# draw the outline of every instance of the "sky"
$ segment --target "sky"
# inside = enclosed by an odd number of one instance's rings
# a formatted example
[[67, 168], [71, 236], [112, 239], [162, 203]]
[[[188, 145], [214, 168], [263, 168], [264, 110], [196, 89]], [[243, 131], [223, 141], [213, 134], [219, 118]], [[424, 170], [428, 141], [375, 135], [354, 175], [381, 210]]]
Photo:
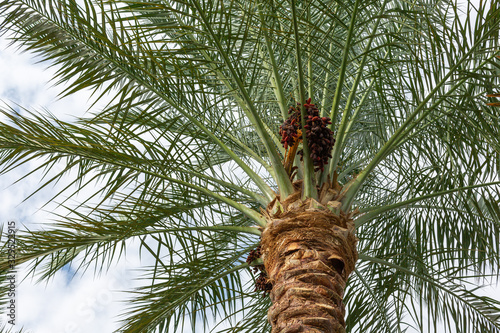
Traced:
[[[119, 291], [130, 289], [139, 284], [136, 269], [145, 264], [145, 259], [138, 256], [138, 244], [130, 243], [126, 257], [111, 266], [109, 271], [96, 276], [90, 272], [84, 275], [75, 274], [72, 267], [61, 271], [48, 283], [36, 283], [36, 279], [29, 278], [19, 283], [16, 290], [17, 296], [16, 328], [28, 333], [56, 333], [111, 332], [119, 327], [117, 320], [126, 307], [123, 301], [128, 296]], [[83, 115], [92, 102], [89, 92], [81, 92], [59, 100], [57, 95], [62, 91], [62, 87], [55, 87], [51, 80], [55, 72], [55, 68], [47, 68], [47, 64], [38, 62], [30, 53], [22, 53], [14, 47], [7, 48], [6, 38], [0, 38], [0, 93], [0, 100], [9, 103], [12, 107], [16, 104], [27, 106], [32, 110], [48, 109], [52, 113], [65, 120], [69, 120], [73, 117]], [[39, 185], [39, 177], [33, 176], [20, 183], [12, 184], [16, 179], [20, 178], [26, 169], [15, 171], [0, 176], [0, 224], [15, 221], [18, 228], [43, 223], [50, 220], [52, 211], [58, 211], [56, 206], [53, 202], [45, 206], [47, 198], [58, 188], [48, 188], [23, 202]], [[499, 288], [486, 289], [483, 293], [500, 300]], [[0, 325], [7, 319], [2, 315]], [[32, 163], [25, 167], [30, 168], [36, 165]], [[18, 279], [24, 274], [20, 270]], [[0, 120], [5, 119], [0, 114]], [[65, 184], [61, 183], [59, 189]]]

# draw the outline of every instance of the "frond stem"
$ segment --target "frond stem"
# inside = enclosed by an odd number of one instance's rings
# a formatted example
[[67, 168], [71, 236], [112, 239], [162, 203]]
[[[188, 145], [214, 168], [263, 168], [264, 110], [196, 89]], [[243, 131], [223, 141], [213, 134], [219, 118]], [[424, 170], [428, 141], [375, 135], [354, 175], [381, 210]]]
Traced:
[[[329, 173], [323, 173], [323, 177], [322, 181], [326, 181], [326, 175], [330, 175], [332, 179], [334, 171], [337, 169], [341, 153], [344, 148], [344, 142], [348, 125], [355, 121], [359, 114], [360, 108], [356, 109], [349, 122], [349, 112], [356, 96], [357, 89], [361, 81], [363, 74], [364, 67], [368, 58], [368, 53], [372, 47], [372, 43], [377, 33], [377, 30], [383, 15], [382, 15], [389, 0], [385, 0], [380, 11], [380, 13], [370, 35], [368, 42], [364, 50], [364, 54], [359, 66], [357, 74], [353, 83], [343, 112], [342, 117], [336, 136], [335, 144], [333, 148], [332, 158], [330, 162]], [[352, 37], [357, 10], [358, 2], [356, 2], [347, 39], [342, 62], [342, 67], [341, 75], [344, 77], [347, 64], [348, 56], [348, 46]], [[335, 95], [334, 107], [338, 109], [340, 98], [341, 90], [337, 91]], [[341, 89], [343, 84], [340, 78], [336, 89]], [[332, 127], [334, 121], [332, 117]]]
[[[305, 85], [302, 62], [301, 48], [299, 34], [295, 0], [291, 0], [292, 17], [295, 43], [295, 55], [297, 64], [299, 93], [301, 113], [301, 124], [303, 129], [305, 129], [307, 113], [304, 105], [305, 101]], [[308, 198], [317, 198], [317, 192], [315, 184], [314, 170], [307, 139], [306, 130], [302, 130], [303, 152], [303, 162], [304, 166], [303, 183], [303, 192], [302, 190], [303, 199]]]
[[[273, 90], [278, 102], [281, 112], [284, 121], [288, 116], [288, 112], [286, 98], [283, 89], [283, 85], [279, 71], [276, 61], [273, 48], [271, 42], [271, 40], [268, 34], [267, 27], [262, 9], [262, 2], [258, 9], [258, 11], [262, 25], [262, 29], [265, 39], [267, 51], [269, 56], [269, 60], [271, 67], [271, 76], [273, 83]], [[263, 63], [267, 65], [267, 61]]]
[[222, 46], [220, 41], [216, 36], [201, 7], [199, 2], [195, 0], [190, 0], [192, 4], [196, 9], [200, 18], [212, 39], [216, 47], [223, 59], [230, 73], [245, 101], [248, 108], [247, 117], [254, 126], [262, 142], [266, 148], [268, 155], [271, 160], [271, 164], [275, 171], [276, 180], [280, 191], [280, 193], [284, 198], [293, 193], [293, 186], [287, 175], [277, 151], [274, 146], [273, 142], [269, 136], [259, 115], [248, 93], [234, 67], [232, 62]]
[[470, 189], [486, 187], [496, 185], [500, 185], [500, 181], [496, 181], [498, 182], [493, 182], [457, 188], [452, 189], [429, 194], [415, 198], [410, 199], [394, 204], [376, 208], [366, 208], [361, 211], [367, 211], [367, 213], [361, 216], [355, 220], [355, 226], [360, 227], [379, 215], [388, 211], [404, 207], [420, 201], [449, 194]]
[[[448, 72], [408, 117], [404, 122], [379, 151], [372, 160], [351, 184], [346, 190], [344, 196], [344, 200], [342, 207], [344, 211], [348, 210], [352, 203], [356, 194], [366, 180], [368, 176], [383, 159], [389, 155], [400, 142], [401, 140], [405, 140], [405, 136], [419, 123], [413, 121], [424, 108], [429, 101], [436, 95], [447, 82], [447, 81], [454, 73], [482, 43], [490, 34], [484, 34], [459, 61], [452, 66]], [[437, 106], [443, 102], [444, 98], [439, 98], [436, 102], [425, 111], [418, 119], [418, 122], [426, 118]], [[464, 78], [455, 84], [445, 95], [445, 96], [450, 94], [467, 81], [468, 78]]]

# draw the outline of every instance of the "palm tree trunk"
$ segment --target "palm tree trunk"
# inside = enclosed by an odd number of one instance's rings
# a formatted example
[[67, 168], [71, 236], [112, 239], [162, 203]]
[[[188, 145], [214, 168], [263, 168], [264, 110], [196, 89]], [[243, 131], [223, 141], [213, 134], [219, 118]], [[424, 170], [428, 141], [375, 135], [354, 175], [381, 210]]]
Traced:
[[270, 296], [273, 303], [267, 314], [272, 327], [272, 333], [317, 332], [330, 333], [345, 332], [345, 309], [342, 300], [347, 279], [353, 269], [358, 257], [356, 249], [357, 238], [354, 233], [354, 224], [350, 214], [332, 212], [327, 206], [338, 206], [339, 202], [331, 201], [326, 205], [312, 199], [302, 202], [300, 193], [296, 192], [278, 205], [272, 204], [276, 213], [267, 210], [268, 225], [263, 232], [261, 243], [264, 265], [269, 279], [273, 286]]

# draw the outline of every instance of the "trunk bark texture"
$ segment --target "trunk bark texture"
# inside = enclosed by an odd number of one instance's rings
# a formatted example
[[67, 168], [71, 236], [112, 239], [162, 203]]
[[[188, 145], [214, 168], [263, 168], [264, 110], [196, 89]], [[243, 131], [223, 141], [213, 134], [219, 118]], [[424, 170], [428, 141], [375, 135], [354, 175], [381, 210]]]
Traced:
[[336, 200], [320, 203], [333, 197], [327, 195], [318, 201], [311, 199], [301, 201], [301, 192], [297, 192], [282, 202], [272, 202], [267, 211], [268, 224], [263, 232], [261, 242], [262, 257], [269, 280], [273, 286], [270, 295], [273, 304], [268, 313], [268, 319], [272, 326], [272, 333], [293, 333], [297, 332], [332, 333], [345, 332], [345, 308], [342, 301], [346, 282], [356, 263], [358, 256], [356, 249], [357, 238], [354, 233], [354, 225], [351, 214], [345, 214], [334, 209], [341, 204]]

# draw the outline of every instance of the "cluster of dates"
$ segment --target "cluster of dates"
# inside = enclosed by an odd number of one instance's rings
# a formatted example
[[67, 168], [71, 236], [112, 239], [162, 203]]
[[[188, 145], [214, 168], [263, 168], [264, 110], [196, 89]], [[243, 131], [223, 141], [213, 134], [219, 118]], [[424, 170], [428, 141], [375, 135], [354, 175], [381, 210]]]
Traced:
[[291, 105], [289, 109], [289, 114], [291, 114], [284, 122], [280, 127], [280, 131], [279, 132], [282, 138], [281, 141], [285, 149], [293, 146], [296, 142], [301, 140], [301, 130], [300, 132], [301, 124], [301, 120], [300, 105], [301, 104], [297, 103], [299, 107], [295, 108]]
[[[264, 265], [258, 265], [253, 267], [253, 273], [255, 274], [258, 272], [260, 272], [255, 282], [256, 286], [255, 292], [259, 290], [264, 292], [263, 295], [264, 296], [269, 293], [272, 289], [272, 285], [269, 281], [267, 274], [265, 270]], [[252, 263], [255, 260], [261, 258], [261, 249], [260, 244], [255, 250], [251, 250], [246, 260], [248, 264]]]
[[[328, 126], [331, 122], [330, 118], [326, 117], [320, 117], [319, 110], [316, 105], [311, 103], [311, 98], [309, 98], [304, 105], [307, 113], [307, 117], [305, 121], [306, 125], [304, 127], [310, 152], [310, 156], [316, 171], [320, 170], [323, 171], [324, 167], [328, 162], [331, 157], [331, 151], [335, 141], [333, 133]], [[286, 150], [300, 140], [301, 132], [301, 106], [298, 102], [296, 107], [290, 106], [289, 111], [290, 116], [280, 127], [280, 134], [282, 138], [281, 142]], [[301, 157], [303, 161], [303, 150], [297, 152]]]

